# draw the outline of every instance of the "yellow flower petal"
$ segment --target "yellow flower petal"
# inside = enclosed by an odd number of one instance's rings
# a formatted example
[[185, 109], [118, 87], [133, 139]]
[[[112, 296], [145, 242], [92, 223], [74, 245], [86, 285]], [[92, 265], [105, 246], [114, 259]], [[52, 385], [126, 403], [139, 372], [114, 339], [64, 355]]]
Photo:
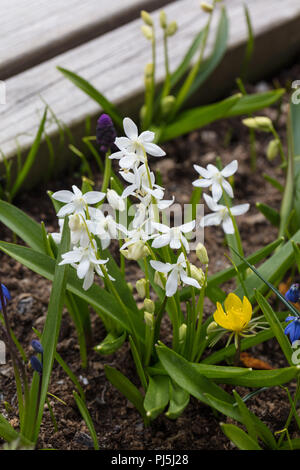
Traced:
[[251, 319], [252, 315], [252, 306], [247, 297], [244, 296], [243, 299], [243, 310], [247, 324], [248, 324]]
[[224, 302], [225, 311], [228, 313], [231, 309], [233, 309], [238, 310], [243, 308], [243, 305], [241, 300], [236, 294], [232, 293], [229, 293]]

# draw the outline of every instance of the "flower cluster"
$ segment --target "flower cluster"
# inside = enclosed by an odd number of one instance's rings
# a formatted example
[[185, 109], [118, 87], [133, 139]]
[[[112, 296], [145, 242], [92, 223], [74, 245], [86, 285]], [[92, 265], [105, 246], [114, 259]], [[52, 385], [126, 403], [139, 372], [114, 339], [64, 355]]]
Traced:
[[213, 213], [205, 216], [201, 219], [200, 225], [203, 227], [211, 225], [221, 225], [226, 234], [233, 234], [234, 232], [233, 216], [237, 216], [246, 213], [249, 209], [249, 204], [243, 204], [232, 207], [218, 203], [222, 197], [224, 191], [231, 199], [234, 196], [232, 188], [230, 184], [226, 179], [234, 174], [238, 168], [237, 160], [234, 160], [221, 171], [215, 166], [211, 164], [207, 165], [206, 169], [197, 165], [194, 165], [195, 170], [199, 173], [200, 178], [192, 183], [195, 187], [210, 188], [212, 193], [212, 197], [204, 193], [204, 198], [207, 205]]

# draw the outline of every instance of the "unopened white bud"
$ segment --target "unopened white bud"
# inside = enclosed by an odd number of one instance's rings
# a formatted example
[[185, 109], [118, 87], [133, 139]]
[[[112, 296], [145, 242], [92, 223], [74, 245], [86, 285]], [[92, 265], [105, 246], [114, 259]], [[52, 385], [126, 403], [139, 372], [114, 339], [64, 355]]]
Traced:
[[191, 273], [191, 277], [196, 280], [197, 280], [201, 288], [203, 286], [205, 282], [205, 275], [202, 269], [201, 268], [197, 268], [195, 265], [191, 264], [190, 267]]
[[200, 5], [201, 9], [205, 12], [208, 13], [212, 13], [213, 11], [213, 5], [210, 4], [206, 2], [201, 2]]
[[166, 29], [167, 27], [167, 18], [166, 14], [164, 10], [163, 9], [160, 13], [160, 25], [162, 29]]
[[184, 323], [180, 326], [179, 331], [179, 341], [180, 343], [184, 342], [184, 341], [186, 337], [187, 325]]
[[145, 298], [146, 294], [146, 288], [147, 282], [145, 278], [141, 278], [143, 279], [139, 279], [136, 283], [136, 289], [138, 294], [141, 298]]
[[250, 128], [267, 132], [269, 132], [273, 129], [273, 125], [271, 119], [267, 117], [261, 116], [257, 117], [251, 118], [247, 118], [242, 121], [244, 125], [245, 125]]
[[80, 229], [82, 225], [82, 221], [79, 214], [71, 214], [69, 217], [69, 227], [71, 231], [76, 231]]
[[124, 250], [120, 250], [124, 257], [129, 260], [133, 260], [137, 261], [146, 257], [149, 253], [149, 251], [147, 247], [144, 243], [144, 242], [140, 240], [134, 243]]
[[270, 141], [267, 150], [267, 157], [269, 161], [271, 161], [276, 158], [279, 152], [280, 143], [279, 139], [274, 139]]
[[112, 208], [121, 212], [125, 210], [125, 204], [124, 199], [120, 196], [118, 194], [115, 190], [109, 189], [108, 188], [106, 195], [107, 199], [109, 203]]
[[147, 298], [144, 301], [144, 307], [147, 312], [149, 312], [153, 314], [155, 311], [155, 304], [151, 299]]
[[208, 335], [213, 332], [214, 332], [215, 329], [218, 328], [218, 324], [214, 321], [213, 321], [208, 325], [207, 329], [207, 333]]
[[207, 265], [209, 262], [209, 260], [206, 248], [205, 247], [203, 244], [199, 242], [196, 247], [196, 254], [198, 258], [201, 263]]
[[141, 28], [141, 31], [144, 36], [147, 40], [152, 40], [153, 38], [153, 31], [151, 27], [147, 25], [143, 25]]
[[154, 324], [154, 315], [150, 312], [145, 311], [144, 314], [144, 318], [145, 322], [148, 327], [152, 328]]
[[167, 27], [166, 31], [166, 35], [168, 36], [172, 36], [177, 32], [178, 28], [177, 22], [176, 21], [172, 21]]
[[154, 275], [154, 280], [155, 284], [156, 284], [163, 289], [165, 288], [165, 286], [162, 280], [162, 279], [166, 279], [166, 274], [164, 273], [159, 273], [157, 270]]
[[145, 25], [152, 26], [153, 26], [153, 21], [151, 16], [147, 11], [143, 10], [141, 12], [141, 16], [142, 20], [147, 24]]

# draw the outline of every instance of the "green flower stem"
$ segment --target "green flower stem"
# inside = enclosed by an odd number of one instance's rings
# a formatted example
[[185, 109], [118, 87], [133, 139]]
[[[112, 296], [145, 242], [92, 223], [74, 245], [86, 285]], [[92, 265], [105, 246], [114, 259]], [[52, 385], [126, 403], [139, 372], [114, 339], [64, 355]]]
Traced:
[[[294, 406], [296, 407], [298, 401], [300, 396], [300, 377], [298, 374], [296, 393], [295, 391], [294, 402]], [[284, 429], [288, 429], [289, 426], [293, 417], [293, 410], [291, 407], [286, 423], [284, 427]], [[279, 448], [282, 443], [282, 441], [284, 437], [284, 433], [283, 435], [282, 433], [278, 441], [278, 446]]]
[[193, 345], [192, 356], [192, 361], [195, 360], [198, 362], [202, 354], [202, 351], [198, 350], [201, 332], [202, 328], [203, 316], [204, 304], [205, 292], [205, 288], [207, 283], [208, 271], [208, 266], [206, 269], [205, 275], [205, 279], [204, 284], [200, 292], [200, 293], [196, 308], [196, 316], [198, 320], [196, 331], [196, 333]]
[[161, 304], [156, 317], [155, 322], [155, 330], [153, 342], [154, 344], [159, 340], [159, 336], [161, 323], [166, 306], [167, 300], [168, 299], [166, 295], [165, 296]]
[[114, 295], [119, 304], [121, 308], [124, 312], [129, 322], [132, 335], [133, 338], [137, 348], [139, 355], [141, 355], [141, 348], [136, 332], [134, 324], [130, 315], [125, 305], [120, 297], [118, 292], [108, 275], [106, 268], [102, 265], [101, 264], [101, 269], [105, 279], [107, 285], [112, 294]]
[[283, 166], [286, 167], [287, 165], [287, 160], [283, 149], [282, 142], [277, 132], [273, 126], [273, 124], [271, 130], [271, 131], [274, 137], [278, 142], [279, 146], [279, 152], [282, 162]]
[[[177, 351], [179, 346], [179, 318], [180, 314], [179, 312], [177, 303], [174, 296], [168, 298], [170, 304], [171, 302], [172, 306], [170, 309], [172, 313], [169, 313], [172, 324], [173, 330], [173, 337], [172, 346], [175, 351]], [[151, 247], [147, 242], [146, 244], [149, 250], [151, 256], [153, 260], [157, 261], [157, 258], [154, 252]], [[165, 285], [165, 279], [161, 272], [159, 273], [162, 284]]]
[[[187, 310], [187, 330], [185, 346], [185, 352], [187, 359], [191, 359], [190, 358], [192, 354], [192, 350], [194, 339], [196, 320], [196, 302], [195, 289], [192, 285], [191, 288], [192, 297], [191, 306], [191, 310], [189, 315], [189, 310]], [[186, 249], [181, 241], [181, 247], [186, 261], [187, 267], [187, 272], [189, 277], [191, 277], [191, 270], [190, 263], [188, 259]]]
[[165, 70], [166, 76], [162, 93], [162, 99], [168, 95], [170, 91], [170, 72], [169, 63], [168, 44], [168, 35], [166, 34], [166, 30], [164, 30], [164, 36], [163, 40], [164, 48], [164, 52]]
[[[205, 50], [210, 29], [212, 18], [212, 14], [210, 14], [204, 31], [204, 36], [201, 45], [199, 57], [197, 61], [191, 70], [180, 90], [176, 99], [171, 115], [171, 119], [174, 117], [181, 107], [186, 98], [188, 92], [190, 88], [196, 77], [203, 60]], [[212, 5], [213, 9], [215, 6], [216, 0], [214, 0]]]
[[[105, 157], [105, 166], [103, 179], [101, 191], [105, 193], [106, 193], [107, 189], [108, 189], [111, 176], [111, 172], [112, 166], [111, 159], [109, 159], [109, 157], [111, 153], [109, 152], [108, 151]], [[101, 204], [100, 202], [99, 206]]]
[[150, 290], [149, 273], [147, 260], [146, 256], [143, 261], [144, 261], [144, 268], [146, 283], [145, 290], [146, 288], [146, 298], [150, 299]]

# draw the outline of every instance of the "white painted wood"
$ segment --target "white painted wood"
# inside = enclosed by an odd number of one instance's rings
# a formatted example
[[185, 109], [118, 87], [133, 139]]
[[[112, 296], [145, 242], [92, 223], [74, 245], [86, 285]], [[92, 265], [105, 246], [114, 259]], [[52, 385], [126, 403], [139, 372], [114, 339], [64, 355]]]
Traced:
[[40, 63], [45, 60], [103, 34], [138, 17], [141, 9], [153, 10], [171, 1], [170, 0], [43, 0], [1, 0], [0, 57], [0, 78], [4, 79]]
[[[134, 100], [143, 89], [143, 68], [146, 62], [150, 61], [151, 55], [148, 42], [140, 33], [141, 20], [136, 20], [87, 43], [7, 80], [7, 104], [0, 107], [0, 148], [7, 157], [16, 154], [16, 136], [22, 148], [29, 147], [35, 135], [44, 107], [43, 99], [52, 107], [58, 118], [71, 127], [83, 122], [87, 115], [95, 116], [100, 114], [99, 106], [61, 75], [56, 69], [57, 64], [80, 74], [89, 81], [115, 103], [122, 102], [130, 97]], [[283, 26], [289, 22], [300, 17], [300, 0], [285, 0], [283, 9], [281, 0], [247, 0], [252, 18], [255, 34], [258, 39], [257, 48], [261, 48], [263, 44], [259, 42], [260, 35], [282, 25], [284, 36], [280, 36], [280, 43], [287, 52], [292, 39], [300, 44], [300, 37], [290, 38], [289, 31], [285, 31]], [[165, 8], [170, 20], [177, 19], [179, 26], [179, 31], [170, 41], [171, 68], [176, 67], [194, 37], [206, 20], [205, 15], [200, 12], [198, 0], [178, 0]], [[247, 36], [242, 0], [226, 0], [230, 26], [229, 51], [246, 42]], [[158, 51], [158, 61], [157, 76], [160, 81], [164, 75], [162, 45], [160, 36]], [[56, 123], [50, 122], [46, 125], [48, 136], [57, 133]], [[217, 20], [215, 16], [209, 43], [208, 52], [211, 47]], [[159, 19], [156, 11], [153, 18]], [[268, 62], [269, 57], [265, 57], [263, 61]], [[228, 67], [233, 66], [228, 61]]]

